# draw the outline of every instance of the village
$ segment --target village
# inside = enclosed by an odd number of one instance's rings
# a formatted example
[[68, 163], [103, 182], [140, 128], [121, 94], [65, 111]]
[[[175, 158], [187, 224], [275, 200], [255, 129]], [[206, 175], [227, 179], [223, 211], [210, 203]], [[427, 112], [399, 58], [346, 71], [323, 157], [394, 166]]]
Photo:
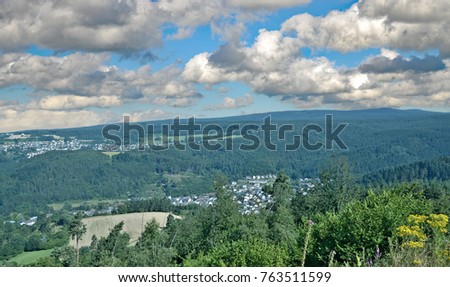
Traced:
[[75, 137], [71, 137], [67, 139], [54, 135], [45, 135], [46, 140], [38, 140], [27, 134], [21, 134], [3, 134], [4, 140], [3, 144], [0, 144], [0, 150], [6, 153], [13, 152], [22, 154], [29, 159], [47, 152], [54, 151], [74, 151], [84, 149], [91, 149], [100, 151], [104, 149], [103, 145], [90, 140], [80, 140]]
[[[268, 184], [272, 184], [277, 179], [275, 175], [270, 174], [268, 175], [260, 175], [246, 176], [245, 179], [234, 181], [224, 187], [233, 194], [233, 199], [238, 203], [242, 214], [259, 213], [261, 209], [267, 207], [273, 200], [272, 196], [263, 191], [263, 187]], [[169, 198], [174, 206], [186, 206], [190, 204], [194, 204], [202, 206], [209, 206], [213, 204], [216, 199], [214, 194], [204, 194], [206, 195], [194, 196], [188, 196]], [[300, 178], [298, 182], [296, 189], [304, 194], [306, 194], [319, 183], [319, 179], [315, 178]]]

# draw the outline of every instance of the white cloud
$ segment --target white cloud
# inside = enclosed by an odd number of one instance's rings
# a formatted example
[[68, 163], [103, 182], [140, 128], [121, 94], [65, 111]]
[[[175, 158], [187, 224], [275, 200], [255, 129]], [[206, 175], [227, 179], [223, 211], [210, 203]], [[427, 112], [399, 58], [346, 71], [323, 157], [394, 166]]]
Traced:
[[33, 44], [56, 50], [71, 50], [80, 49], [88, 51], [115, 51], [128, 53], [143, 50], [161, 44], [161, 35], [159, 27], [161, 22], [157, 9], [154, 4], [146, 0], [124, 0], [120, 1], [106, 0], [95, 1], [81, 0], [44, 0], [38, 1], [16, 0], [2, 0], [0, 16], [0, 50], [10, 51], [19, 48], [23, 48]]
[[[303, 4], [309, 1], [303, 0], [253, 1], [219, 0], [206, 1], [202, 0], [161, 0], [157, 1], [141, 0], [41, 0], [37, 1], [19, 0], [2, 0], [0, 6], [0, 50], [9, 52], [35, 45], [59, 51], [74, 50], [80, 50], [92, 52], [105, 51], [113, 51], [128, 55], [134, 53], [139, 53], [160, 46], [162, 42], [162, 31], [168, 26], [174, 26], [178, 30], [168, 38], [179, 39], [191, 36], [196, 27], [212, 23], [216, 28], [222, 26], [216, 24], [225, 19], [235, 19], [239, 22], [253, 21], [253, 14], [258, 13], [265, 9], [275, 9]], [[230, 26], [223, 26], [225, 35], [230, 33]], [[221, 29], [216, 29], [215, 33], [221, 33]]]
[[131, 113], [123, 114], [130, 117], [130, 121], [135, 122], [140, 122], [152, 120], [162, 119], [166, 119], [173, 114], [169, 113], [168, 113], [160, 109], [149, 109], [151, 110], [141, 111], [136, 111]]
[[211, 110], [230, 109], [237, 109], [249, 106], [253, 104], [254, 103], [254, 99], [251, 95], [247, 94], [246, 93], [243, 97], [233, 98], [229, 97], [225, 97], [222, 103], [214, 105], [210, 105], [204, 108], [207, 110]]
[[186, 64], [183, 76], [186, 80], [208, 84], [214, 84], [231, 81], [239, 81], [247, 83], [257, 92], [275, 96], [294, 96], [308, 94], [328, 93], [342, 91], [346, 89], [345, 77], [334, 68], [332, 63], [325, 58], [309, 59], [300, 57], [298, 47], [295, 39], [285, 37], [278, 31], [261, 30], [255, 42], [251, 47], [239, 47], [227, 45], [223, 46], [214, 53], [202, 53], [194, 57]]
[[308, 14], [295, 15], [283, 24], [282, 31], [287, 32], [295, 32], [302, 46], [309, 47], [331, 49], [346, 52], [374, 47], [423, 51], [430, 49], [439, 49], [442, 55], [450, 56], [450, 41], [446, 34], [450, 27], [450, 7], [447, 0], [432, 1], [420, 0], [407, 1], [389, 0], [362, 0], [344, 12], [334, 11], [323, 17], [314, 17]]
[[25, 109], [25, 107], [19, 106], [14, 106], [0, 107], [0, 120], [2, 123], [0, 126], [0, 132], [4, 132], [20, 130], [24, 130], [48, 128], [48, 129], [55, 128], [63, 128], [85, 126], [95, 125], [107, 122], [111, 119], [105, 114], [100, 115], [100, 114], [90, 111], [83, 110], [63, 111], [55, 111], [35, 109]]
[[34, 90], [33, 95], [37, 97], [47, 96], [39, 102], [41, 107], [47, 109], [77, 109], [91, 107], [104, 107], [117, 106], [123, 103], [138, 100], [161, 105], [178, 106], [188, 106], [193, 104], [202, 97], [191, 85], [180, 77], [181, 71], [173, 65], [152, 73], [150, 66], [143, 66], [137, 70], [120, 70], [114, 66], [107, 66], [103, 63], [109, 59], [107, 54], [76, 53], [63, 57], [45, 57], [27, 54], [13, 53], [0, 55], [0, 87], [6, 87], [18, 84], [26, 85]]
[[368, 59], [357, 69], [338, 68], [325, 57], [309, 58], [302, 57], [299, 52], [299, 40], [285, 36], [279, 31], [270, 31], [262, 30], [252, 46], [246, 47], [231, 45], [225, 45], [213, 53], [202, 53], [192, 58], [186, 65], [182, 75], [187, 80], [210, 85], [233, 81], [243, 82], [250, 86], [254, 92], [276, 97], [282, 101], [288, 102], [299, 108], [325, 107], [344, 109], [354, 108], [395, 107], [415, 106], [420, 107], [436, 107], [445, 106], [449, 103], [448, 94], [450, 87], [446, 78], [450, 78], [450, 62], [433, 56], [404, 58], [400, 56], [394, 51], [382, 50], [380, 55]]
[[64, 110], [81, 109], [89, 107], [96, 107], [105, 108], [122, 105], [122, 100], [117, 96], [109, 96], [87, 97], [71, 95], [59, 95], [57, 96], [48, 96], [40, 100], [38, 104], [39, 107], [44, 110]]

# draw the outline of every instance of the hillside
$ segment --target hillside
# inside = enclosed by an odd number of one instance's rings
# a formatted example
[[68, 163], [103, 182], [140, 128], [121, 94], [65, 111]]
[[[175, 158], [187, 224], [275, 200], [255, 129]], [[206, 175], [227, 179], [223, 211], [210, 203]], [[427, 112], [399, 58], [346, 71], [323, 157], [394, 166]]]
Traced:
[[405, 182], [411, 182], [417, 180], [433, 181], [431, 180], [443, 181], [450, 180], [450, 157], [444, 157], [436, 159], [416, 162], [411, 164], [396, 167], [382, 170], [362, 176], [362, 182], [366, 184], [388, 186], [394, 184]]
[[[316, 177], [321, 169], [336, 157], [345, 157], [349, 163], [354, 174], [358, 177], [419, 162], [450, 156], [450, 114], [411, 110], [378, 109], [358, 111], [292, 111], [271, 113], [274, 124], [292, 124], [294, 128], [293, 134], [302, 136], [302, 129], [305, 125], [313, 123], [324, 126], [324, 114], [334, 114], [334, 127], [340, 123], [349, 123], [341, 135], [349, 150], [340, 150], [335, 147], [331, 150], [308, 151], [303, 148], [292, 151], [284, 150], [286, 143], [292, 143], [292, 134], [287, 133], [286, 140], [272, 139], [277, 148], [275, 152], [262, 146], [252, 151], [238, 150], [239, 145], [248, 141], [238, 137], [234, 139], [232, 152], [221, 149], [214, 151], [205, 150], [195, 151], [189, 149], [182, 151], [172, 148], [162, 151], [130, 151], [110, 156], [98, 151], [85, 148], [77, 151], [52, 151], [30, 158], [16, 158], [9, 153], [0, 152], [0, 213], [7, 214], [13, 211], [29, 211], [45, 209], [50, 203], [78, 200], [146, 197], [164, 194], [174, 196], [206, 193], [210, 190], [212, 179], [218, 172], [225, 174], [231, 180], [257, 174], [275, 174], [282, 169], [292, 178]], [[63, 137], [78, 137], [95, 141], [101, 139], [100, 126], [95, 127], [61, 130], [27, 132], [34, 136], [50, 133]], [[217, 123], [225, 128], [232, 123], [253, 123], [261, 125], [263, 118], [269, 114], [258, 114], [218, 119], [201, 119], [202, 123]], [[311, 141], [322, 140], [322, 136], [313, 134]], [[152, 122], [157, 125], [168, 121]], [[263, 139], [261, 131], [258, 136]], [[380, 176], [373, 175], [375, 180]]]

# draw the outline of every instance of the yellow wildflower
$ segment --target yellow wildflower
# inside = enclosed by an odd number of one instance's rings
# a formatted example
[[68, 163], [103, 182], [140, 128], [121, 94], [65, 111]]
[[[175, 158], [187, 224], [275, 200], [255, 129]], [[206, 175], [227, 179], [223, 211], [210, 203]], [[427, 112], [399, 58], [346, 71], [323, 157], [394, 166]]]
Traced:
[[412, 223], [417, 225], [425, 222], [428, 218], [428, 216], [424, 215], [409, 215], [408, 220], [409, 223]]
[[404, 237], [414, 237], [418, 239], [419, 241], [423, 241], [426, 240], [426, 235], [422, 232], [421, 228], [417, 225], [411, 226], [404, 226], [404, 225], [397, 228], [398, 234], [399, 236]]
[[412, 241], [406, 241], [408, 242], [404, 242], [402, 245], [406, 247], [413, 248], [424, 248], [424, 242]]
[[427, 222], [430, 226], [437, 229], [441, 232], [443, 233], [447, 233], [447, 230], [448, 216], [443, 214], [431, 214], [428, 219]]

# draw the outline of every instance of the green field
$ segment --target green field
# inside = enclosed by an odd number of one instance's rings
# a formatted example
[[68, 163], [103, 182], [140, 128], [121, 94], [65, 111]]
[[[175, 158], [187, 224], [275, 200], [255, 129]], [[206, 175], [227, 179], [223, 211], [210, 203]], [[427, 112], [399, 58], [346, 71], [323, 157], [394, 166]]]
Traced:
[[45, 250], [29, 252], [24, 252], [16, 256], [9, 260], [10, 262], [14, 262], [20, 265], [26, 265], [31, 264], [42, 258], [49, 257], [54, 249], [48, 249], [50, 250]]

